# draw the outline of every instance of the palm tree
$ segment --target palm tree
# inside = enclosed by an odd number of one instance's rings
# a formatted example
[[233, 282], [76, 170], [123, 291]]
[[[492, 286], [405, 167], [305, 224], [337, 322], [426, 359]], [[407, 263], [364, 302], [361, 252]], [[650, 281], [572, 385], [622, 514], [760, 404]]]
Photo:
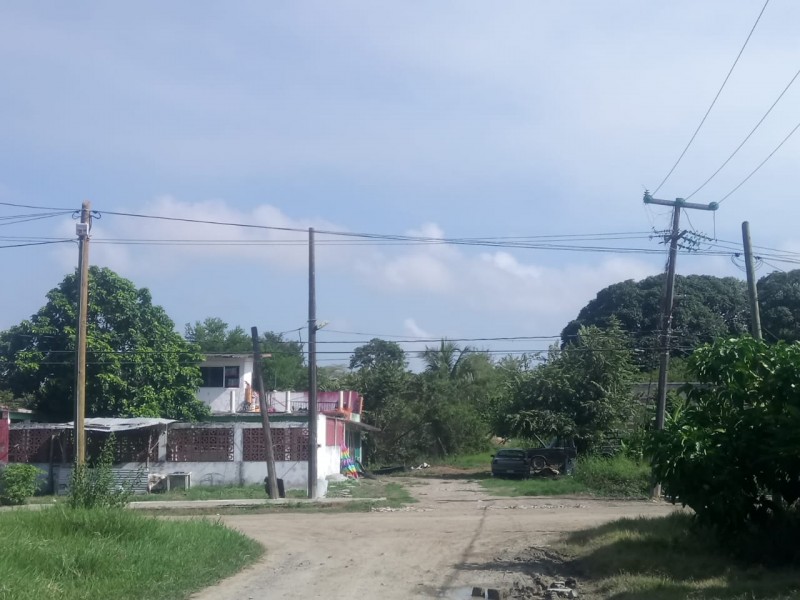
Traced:
[[425, 364], [425, 372], [441, 377], [451, 379], [472, 378], [474, 374], [470, 360], [471, 354], [475, 351], [470, 345], [460, 349], [454, 342], [442, 338], [439, 348], [427, 348], [419, 354]]

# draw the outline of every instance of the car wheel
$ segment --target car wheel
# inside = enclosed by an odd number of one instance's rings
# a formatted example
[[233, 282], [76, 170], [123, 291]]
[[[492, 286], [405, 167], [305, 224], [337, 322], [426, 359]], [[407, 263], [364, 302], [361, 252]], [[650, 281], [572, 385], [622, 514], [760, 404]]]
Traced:
[[545, 458], [540, 455], [532, 457], [531, 462], [532, 467], [537, 470], [541, 470], [547, 466], [547, 462]]

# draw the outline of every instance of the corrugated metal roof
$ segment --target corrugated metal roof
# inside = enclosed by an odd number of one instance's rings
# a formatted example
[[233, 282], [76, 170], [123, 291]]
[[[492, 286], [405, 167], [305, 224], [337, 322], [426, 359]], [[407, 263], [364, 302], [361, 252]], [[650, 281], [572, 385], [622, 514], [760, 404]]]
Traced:
[[[112, 432], [127, 431], [165, 425], [175, 422], [175, 420], [159, 418], [87, 418], [85, 421], [85, 429], [88, 431], [101, 431]], [[70, 429], [74, 428], [74, 422], [71, 421], [67, 423], [22, 423], [11, 426], [16, 429]]]

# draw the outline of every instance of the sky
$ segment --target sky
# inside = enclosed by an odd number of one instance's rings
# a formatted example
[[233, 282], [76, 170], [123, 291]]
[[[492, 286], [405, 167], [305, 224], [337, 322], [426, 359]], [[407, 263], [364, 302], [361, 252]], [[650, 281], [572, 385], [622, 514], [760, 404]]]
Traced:
[[[682, 160], [663, 183], [720, 89], [764, 5], [764, 0], [508, 2], [301, 2], [4, 3], [0, 13], [0, 330], [35, 314], [52, 288], [77, 266], [74, 212], [87, 199], [95, 212], [90, 245], [90, 264], [106, 266], [150, 291], [183, 333], [184, 325], [213, 316], [241, 327], [284, 332], [288, 339], [307, 340], [308, 227], [316, 228], [316, 281], [321, 365], [346, 364], [354, 347], [374, 337], [397, 340], [412, 354], [444, 336], [494, 353], [543, 351], [585, 304], [607, 285], [663, 272], [667, 252], [658, 233], [670, 226], [670, 208], [643, 205], [645, 188], [664, 199], [687, 197], [720, 167], [769, 109], [800, 69], [800, 4], [786, 0], [769, 1], [730, 77]], [[728, 196], [800, 122], [800, 82], [794, 82], [740, 150], [690, 201], [706, 204], [723, 200], [717, 211], [684, 211], [682, 227], [708, 236], [697, 253], [679, 255], [677, 273], [743, 277], [740, 223], [748, 220], [760, 259], [758, 275], [795, 268], [799, 246], [797, 190], [800, 132], [787, 140], [745, 184]], [[123, 213], [260, 226], [248, 228], [110, 214]], [[17, 246], [56, 239], [64, 243]]]

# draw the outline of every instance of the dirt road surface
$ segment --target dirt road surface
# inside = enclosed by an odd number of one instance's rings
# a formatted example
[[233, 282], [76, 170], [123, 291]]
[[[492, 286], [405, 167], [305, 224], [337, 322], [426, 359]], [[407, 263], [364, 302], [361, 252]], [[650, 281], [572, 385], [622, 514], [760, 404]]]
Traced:
[[474, 586], [504, 590], [532, 585], [532, 575], [544, 567], [535, 558], [547, 555], [547, 546], [563, 534], [623, 517], [666, 515], [675, 508], [663, 503], [565, 498], [501, 498], [491, 497], [474, 481], [431, 479], [408, 479], [409, 489], [419, 502], [402, 509], [365, 513], [316, 514], [282, 513], [221, 517], [225, 523], [262, 542], [268, 550], [263, 558], [239, 574], [193, 596], [194, 600], [260, 600], [265, 599], [388, 600], [418, 598], [468, 599]]

